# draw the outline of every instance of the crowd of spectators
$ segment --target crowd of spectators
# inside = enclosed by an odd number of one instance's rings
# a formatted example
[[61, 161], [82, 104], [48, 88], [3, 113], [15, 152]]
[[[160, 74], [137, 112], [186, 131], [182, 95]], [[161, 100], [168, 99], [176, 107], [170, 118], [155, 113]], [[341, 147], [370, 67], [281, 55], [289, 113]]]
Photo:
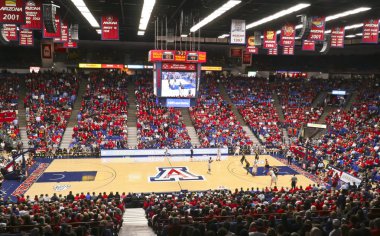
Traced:
[[231, 108], [231, 105], [224, 101], [220, 93], [217, 82], [215, 78], [206, 76], [206, 77], [202, 79], [196, 104], [194, 107], [190, 107], [190, 112], [193, 123], [201, 143], [201, 147], [233, 146], [251, 146], [252, 142], [237, 119]]
[[7, 74], [8, 73], [0, 75], [1, 82], [0, 87], [0, 138], [3, 142], [6, 140], [13, 143], [18, 141], [20, 138], [20, 132], [17, 115], [18, 111], [19, 85], [19, 78], [17, 75]]
[[137, 131], [138, 147], [139, 149], [152, 148], [191, 148], [191, 140], [189, 136], [180, 110], [170, 107], [170, 108], [162, 106], [155, 95], [153, 93], [153, 83], [151, 79], [144, 78], [136, 79], [136, 89], [135, 93], [137, 102]]
[[47, 72], [42, 73], [33, 73], [28, 75], [25, 81], [27, 92], [24, 100], [24, 104], [26, 108], [27, 134], [29, 141], [28, 146], [38, 149], [44, 150], [59, 147], [61, 140], [71, 114], [73, 104], [75, 101], [77, 95], [78, 83], [78, 75], [69, 73]]
[[127, 129], [128, 107], [128, 97], [127, 92], [128, 80], [126, 75], [122, 74], [118, 74], [111, 72], [98, 72], [91, 74], [88, 78], [86, 91], [83, 95], [82, 105], [77, 117], [78, 124], [74, 126], [73, 131], [71, 147], [87, 148], [93, 151], [96, 149], [123, 149], [127, 148], [128, 131]]
[[288, 135], [291, 137], [297, 136], [302, 126], [308, 123], [314, 123], [318, 121], [323, 112], [323, 107], [312, 107], [313, 100], [317, 98], [318, 93], [322, 91], [323, 80], [314, 80], [310, 81], [305, 79], [299, 79], [301, 80], [283, 81], [279, 81], [277, 84], [277, 89], [276, 91], [279, 98], [282, 109], [284, 115], [284, 119], [283, 126], [288, 129]]
[[32, 197], [22, 195], [18, 196], [16, 203], [1, 199], [0, 212], [0, 233], [16, 233], [18, 234], [27, 233], [31, 235], [75, 235], [79, 236], [92, 235], [116, 235], [122, 225], [125, 201], [129, 195], [114, 193], [109, 193], [89, 194], [79, 193], [74, 195], [71, 191], [68, 195], [64, 196], [62, 194], [50, 196], [48, 194]]
[[217, 190], [211, 191], [162, 194], [153, 194], [146, 196], [144, 207], [149, 223], [158, 234], [163, 236], [170, 235], [256, 235], [264, 236], [268, 235], [289, 235], [298, 236], [311, 235], [315, 236], [324, 235], [338, 236], [355, 235], [368, 235], [377, 236], [380, 232], [380, 218], [374, 219], [379, 214], [374, 212], [380, 208], [380, 191], [379, 186], [362, 185], [359, 189], [355, 188], [343, 190], [327, 190], [319, 186], [304, 186], [297, 186], [291, 189], [287, 188], [259, 189], [252, 188], [247, 190], [237, 189], [233, 192], [226, 190]]
[[272, 92], [274, 88], [274, 84], [266, 80], [268, 79], [254, 78], [237, 78], [226, 79], [224, 84], [232, 101], [237, 107], [244, 120], [249, 126], [253, 132], [262, 142], [267, 147], [278, 147], [282, 142], [282, 133], [279, 126], [279, 116], [274, 105], [274, 101], [272, 96]]

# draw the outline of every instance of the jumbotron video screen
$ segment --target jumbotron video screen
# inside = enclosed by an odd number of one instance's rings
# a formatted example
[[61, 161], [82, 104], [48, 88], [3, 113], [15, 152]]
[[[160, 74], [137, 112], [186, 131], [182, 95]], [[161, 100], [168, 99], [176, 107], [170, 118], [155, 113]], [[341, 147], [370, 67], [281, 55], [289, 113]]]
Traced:
[[196, 72], [169, 71], [162, 71], [162, 84], [161, 97], [179, 97], [194, 98], [196, 95], [196, 76], [197, 78]]

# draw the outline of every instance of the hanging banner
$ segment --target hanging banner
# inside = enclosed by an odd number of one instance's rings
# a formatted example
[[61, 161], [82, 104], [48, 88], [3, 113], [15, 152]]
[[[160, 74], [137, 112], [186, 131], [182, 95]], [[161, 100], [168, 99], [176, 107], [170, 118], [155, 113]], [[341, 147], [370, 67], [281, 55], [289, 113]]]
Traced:
[[13, 24], [5, 24], [2, 26], [2, 30], [3, 38], [4, 36], [7, 40], [8, 41], [18, 41], [17, 26]]
[[68, 39], [67, 41], [63, 43], [63, 48], [77, 48], [78, 46], [78, 42], [72, 39], [72, 37], [70, 33], [68, 35]]
[[77, 24], [73, 24], [75, 25], [71, 25], [69, 29], [69, 32], [71, 36], [71, 39], [75, 41], [75, 40], [79, 40], [79, 25]]
[[259, 47], [260, 45], [261, 47], [261, 32], [257, 31], [254, 32], [255, 46]]
[[112, 16], [103, 16], [101, 19], [102, 40], [119, 40], [119, 22], [118, 17]]
[[345, 29], [343, 25], [342, 27], [336, 27], [331, 30], [331, 41], [330, 46], [333, 48], [343, 48], [344, 46]]
[[372, 20], [368, 20], [363, 23], [363, 30], [362, 43], [378, 43], [379, 25], [379, 19], [370, 19]]
[[282, 27], [280, 37], [280, 45], [286, 47], [294, 46], [295, 40], [295, 26], [293, 25], [286, 25]]
[[272, 49], [277, 48], [277, 38], [276, 31], [272, 30], [268, 30], [264, 32], [264, 39], [263, 48], [266, 49]]
[[242, 64], [245, 65], [251, 65], [252, 61], [251, 62], [252, 58], [252, 57], [251, 53], [245, 52], [244, 52], [242, 56]]
[[315, 41], [324, 41], [325, 23], [325, 17], [312, 17], [311, 20], [311, 26], [309, 35], [308, 40]]
[[237, 58], [241, 58], [243, 53], [243, 49], [241, 48], [231, 48], [230, 51], [230, 57]]
[[313, 41], [307, 40], [303, 40], [302, 49], [304, 51], [315, 51], [315, 42]]
[[249, 53], [254, 54], [258, 54], [258, 48], [256, 48], [255, 43], [255, 36], [249, 36], [247, 39], [247, 43], [246, 52]]
[[245, 44], [246, 32], [246, 27], [245, 20], [239, 20], [233, 19], [231, 23], [230, 44]]
[[40, 0], [29, 0], [26, 2], [25, 9], [25, 24], [21, 25], [21, 29], [33, 29], [40, 30], [42, 27], [42, 5]]
[[0, 23], [3, 24], [24, 24], [25, 22], [25, 17], [24, 0], [0, 0]]
[[62, 21], [61, 24], [61, 36], [59, 38], [55, 38], [52, 40], [56, 43], [63, 43], [68, 41], [69, 33], [68, 25], [67, 23]]
[[294, 55], [294, 46], [288, 46], [290, 47], [284, 46], [283, 49], [283, 55]]
[[54, 48], [52, 40], [47, 40], [42, 39], [40, 44], [41, 46], [41, 55], [42, 67], [45, 68], [50, 68], [52, 65], [53, 67], [53, 52]]
[[45, 25], [43, 27], [43, 38], [60, 38], [61, 36], [61, 22], [60, 18], [58, 14], [56, 14], [55, 17], [56, 32], [55, 33], [51, 33], [47, 32]]
[[273, 49], [268, 49], [268, 55], [278, 55], [278, 51], [277, 47]]
[[32, 30], [24, 29], [19, 31], [19, 45], [22, 46], [33, 46], [34, 44], [33, 32]]

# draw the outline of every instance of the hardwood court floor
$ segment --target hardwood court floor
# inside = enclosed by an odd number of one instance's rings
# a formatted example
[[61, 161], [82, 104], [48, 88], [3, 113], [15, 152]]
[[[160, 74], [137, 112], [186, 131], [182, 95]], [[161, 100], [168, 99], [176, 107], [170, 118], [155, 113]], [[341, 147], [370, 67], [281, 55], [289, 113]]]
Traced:
[[[243, 187], [244, 189], [254, 187], [262, 188], [270, 185], [270, 178], [268, 175], [258, 176], [247, 175], [247, 171], [243, 167], [240, 162], [240, 157], [232, 157], [232, 156], [218, 162], [214, 161], [211, 165], [211, 174], [206, 173], [208, 166], [206, 161], [195, 161], [191, 162], [186, 158], [182, 160], [176, 160], [165, 158], [159, 158], [146, 160], [142, 159], [118, 158], [100, 159], [60, 159], [54, 160], [44, 173], [31, 187], [25, 194], [32, 197], [37, 194], [48, 194], [51, 196], [54, 192], [58, 194], [67, 194], [70, 190], [74, 193], [87, 192], [104, 192], [117, 191], [121, 194], [123, 192], [162, 192], [188, 190], [202, 190], [223, 188], [232, 189]], [[264, 167], [264, 159], [268, 159], [270, 166], [283, 166], [285, 165], [269, 155], [261, 155], [258, 167]], [[290, 187], [290, 180], [293, 175], [286, 174], [278, 176], [278, 186]], [[302, 175], [297, 175], [299, 185], [306, 186], [315, 182]], [[189, 180], [171, 181], [167, 181], [169, 176], [183, 178], [191, 178]], [[254, 156], [247, 156], [249, 163], [253, 163]], [[158, 168], [169, 167], [160, 172]], [[179, 167], [174, 169], [174, 172], [169, 170], [173, 167]], [[197, 177], [200, 180], [190, 180]]]

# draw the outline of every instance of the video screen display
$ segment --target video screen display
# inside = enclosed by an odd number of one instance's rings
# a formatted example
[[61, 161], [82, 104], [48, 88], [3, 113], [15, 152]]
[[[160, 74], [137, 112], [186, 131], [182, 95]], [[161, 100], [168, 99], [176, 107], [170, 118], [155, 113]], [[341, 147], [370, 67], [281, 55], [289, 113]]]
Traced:
[[163, 71], [162, 74], [162, 81], [161, 85], [162, 87], [161, 96], [164, 97], [184, 97], [191, 98], [195, 97], [196, 93], [196, 72], [186, 72], [174, 71], [176, 72], [170, 71]]

